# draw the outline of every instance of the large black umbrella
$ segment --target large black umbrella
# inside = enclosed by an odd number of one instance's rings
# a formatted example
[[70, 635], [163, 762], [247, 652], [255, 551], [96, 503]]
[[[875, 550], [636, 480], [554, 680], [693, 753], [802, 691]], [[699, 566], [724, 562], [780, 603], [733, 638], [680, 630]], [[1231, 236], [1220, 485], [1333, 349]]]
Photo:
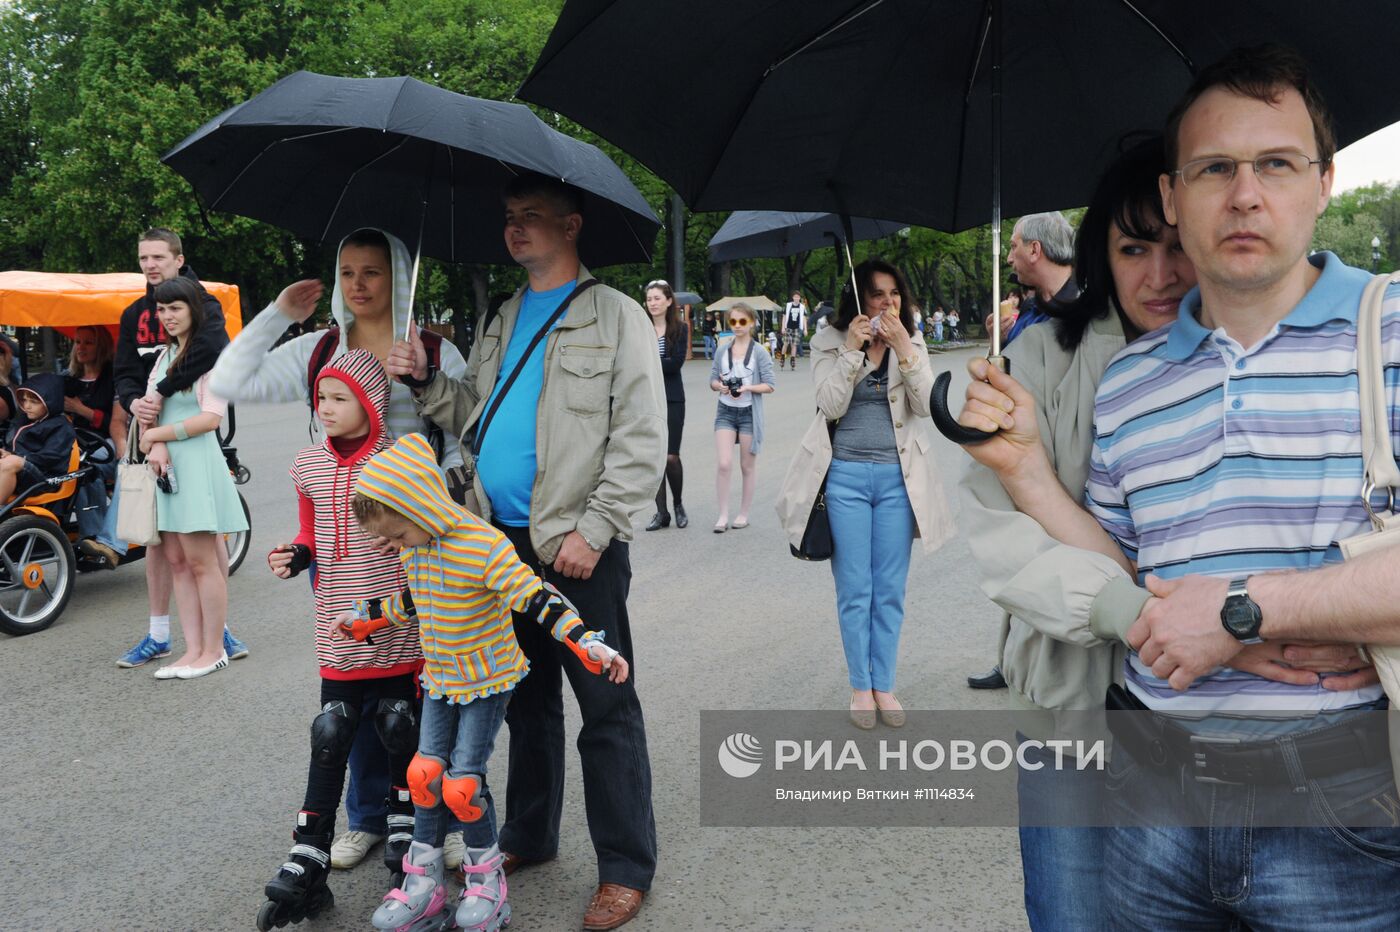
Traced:
[[746, 258], [783, 257], [844, 242], [849, 238], [856, 242], [890, 236], [905, 228], [907, 224], [863, 218], [849, 218], [849, 227], [840, 216], [826, 213], [764, 211], [735, 211], [708, 242], [710, 262], [720, 262]]
[[[947, 232], [993, 222], [993, 252], [1000, 254], [999, 223], [1003, 211], [1013, 215], [1083, 204], [1123, 135], [1145, 128], [1157, 129], [1196, 71], [1236, 47], [1268, 40], [1290, 43], [1310, 62], [1313, 81], [1332, 107], [1342, 145], [1400, 119], [1400, 71], [1391, 62], [1400, 37], [1400, 17], [1382, 0], [1333, 5], [1323, 15], [1315, 4], [1232, 0], [710, 0], [569, 0], [520, 95], [571, 117], [621, 147], [669, 183], [693, 208], [825, 211], [850, 216], [896, 217]], [[660, 69], [636, 51], [663, 35], [685, 36]], [[941, 402], [934, 410], [941, 431], [964, 443], [977, 433], [958, 429]], [[993, 276], [993, 315], [999, 312], [999, 273]], [[678, 148], [669, 141], [683, 132], [694, 144]], [[946, 373], [935, 386], [936, 403], [946, 394]], [[999, 333], [993, 328], [992, 353], [1001, 360]]]
[[385, 228], [425, 255], [449, 261], [510, 263], [503, 239], [501, 192], [510, 177], [529, 170], [565, 180], [584, 191], [585, 224], [580, 241], [581, 261], [590, 266], [649, 261], [660, 223], [638, 190], [601, 150], [549, 128], [523, 105], [472, 98], [404, 77], [375, 79], [331, 77], [303, 71], [286, 77], [253, 98], [220, 114], [163, 156], [163, 161], [191, 181], [206, 206], [265, 221], [311, 239], [332, 242], [363, 226]]

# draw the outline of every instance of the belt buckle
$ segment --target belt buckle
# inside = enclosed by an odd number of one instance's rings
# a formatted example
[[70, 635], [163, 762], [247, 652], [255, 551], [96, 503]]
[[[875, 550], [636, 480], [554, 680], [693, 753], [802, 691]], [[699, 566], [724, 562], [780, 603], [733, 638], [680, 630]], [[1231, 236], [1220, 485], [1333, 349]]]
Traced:
[[[1192, 749], [1193, 762], [1196, 772], [1192, 775], [1194, 780], [1199, 783], [1222, 785], [1241, 785], [1242, 781], [1229, 780], [1210, 776], [1202, 772], [1209, 764], [1206, 758], [1205, 750]], [[1223, 737], [1192, 734], [1188, 734], [1188, 739], [1191, 745], [1227, 745], [1238, 746], [1244, 743], [1242, 739], [1233, 737]]]

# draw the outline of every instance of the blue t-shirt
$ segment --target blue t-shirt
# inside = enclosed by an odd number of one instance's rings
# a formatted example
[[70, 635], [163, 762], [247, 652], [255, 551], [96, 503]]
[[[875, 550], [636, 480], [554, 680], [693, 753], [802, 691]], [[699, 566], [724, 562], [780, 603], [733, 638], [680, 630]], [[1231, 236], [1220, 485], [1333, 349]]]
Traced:
[[[536, 434], [538, 404], [543, 385], [546, 339], [539, 342], [492, 419], [477, 459], [477, 471], [492, 507], [493, 520], [512, 527], [528, 527], [531, 497], [537, 466]], [[574, 289], [577, 281], [572, 281], [544, 293], [526, 289], [520, 311], [500, 365], [495, 388], [485, 410], [489, 410], [503, 384], [534, 337]]]

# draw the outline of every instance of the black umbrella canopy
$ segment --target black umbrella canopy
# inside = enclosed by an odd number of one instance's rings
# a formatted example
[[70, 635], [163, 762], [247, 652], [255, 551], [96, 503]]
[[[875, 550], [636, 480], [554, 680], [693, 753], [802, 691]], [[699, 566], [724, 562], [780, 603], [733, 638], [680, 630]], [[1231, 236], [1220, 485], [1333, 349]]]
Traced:
[[467, 97], [408, 78], [367, 79], [332, 77], [302, 71], [286, 77], [253, 98], [220, 114], [166, 154], [163, 161], [191, 181], [206, 206], [268, 222], [317, 241], [333, 242], [363, 225], [388, 229], [412, 248], [421, 241], [422, 254], [449, 261], [510, 263], [503, 239], [501, 191], [510, 178], [526, 170], [565, 180], [584, 191], [584, 227], [580, 242], [581, 261], [592, 267], [649, 260], [660, 223], [638, 190], [601, 150], [549, 128], [523, 105]]
[[[708, 243], [710, 262], [763, 257], [778, 258], [847, 241], [847, 228], [841, 217], [834, 214], [769, 211], [735, 211], [725, 222]], [[850, 218], [850, 234], [852, 241], [863, 241], [892, 235], [906, 228], [907, 224], [863, 218]]]
[[[1003, 145], [1001, 203], [1007, 216], [1082, 205], [1123, 134], [1139, 130], [1160, 130], [1167, 112], [1198, 70], [1236, 46], [1276, 40], [1296, 47], [1310, 63], [1315, 81], [1332, 108], [1343, 144], [1400, 119], [1400, 70], [1393, 66], [1400, 25], [1392, 4], [1377, 0], [1330, 5], [1323, 14], [1315, 4], [1202, 0], [712, 0], [569, 0], [520, 96], [567, 115], [618, 145], [669, 183], [697, 210], [772, 209], [897, 218], [949, 232], [987, 223], [992, 211], [990, 11], [1000, 8]], [[669, 48], [664, 69], [635, 52], [660, 36], [685, 37]]]

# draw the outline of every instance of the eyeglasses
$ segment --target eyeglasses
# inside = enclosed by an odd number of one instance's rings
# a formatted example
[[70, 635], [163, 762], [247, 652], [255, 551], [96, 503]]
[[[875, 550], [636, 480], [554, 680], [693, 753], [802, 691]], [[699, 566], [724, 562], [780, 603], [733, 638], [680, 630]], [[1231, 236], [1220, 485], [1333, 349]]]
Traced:
[[748, 318], [740, 317], [735, 318], [730, 318], [729, 323], [732, 325], [746, 325], [751, 322]]
[[1311, 159], [1302, 152], [1274, 152], [1261, 155], [1256, 158], [1240, 160], [1217, 156], [1198, 159], [1187, 162], [1179, 169], [1171, 173], [1180, 177], [1186, 186], [1194, 185], [1211, 189], [1223, 188], [1233, 181], [1239, 166], [1243, 164], [1251, 165], [1257, 178], [1263, 183], [1275, 186], [1282, 186], [1301, 179], [1313, 165], [1327, 165], [1330, 159]]

